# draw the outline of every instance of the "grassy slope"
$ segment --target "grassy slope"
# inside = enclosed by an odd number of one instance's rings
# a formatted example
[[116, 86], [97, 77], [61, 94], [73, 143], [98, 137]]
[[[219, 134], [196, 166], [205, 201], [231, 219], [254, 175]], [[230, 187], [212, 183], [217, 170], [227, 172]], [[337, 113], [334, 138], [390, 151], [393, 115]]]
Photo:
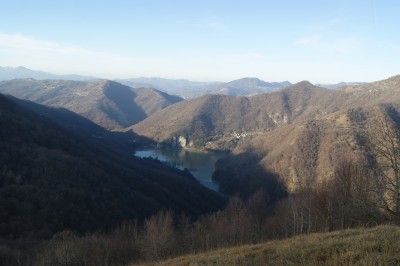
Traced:
[[327, 233], [317, 233], [309, 235], [300, 236], [285, 240], [267, 242], [262, 244], [250, 245], [224, 249], [202, 254], [190, 255], [176, 258], [158, 263], [148, 265], [400, 265], [400, 227], [387, 225], [385, 226], [378, 226], [373, 228], [345, 230]]

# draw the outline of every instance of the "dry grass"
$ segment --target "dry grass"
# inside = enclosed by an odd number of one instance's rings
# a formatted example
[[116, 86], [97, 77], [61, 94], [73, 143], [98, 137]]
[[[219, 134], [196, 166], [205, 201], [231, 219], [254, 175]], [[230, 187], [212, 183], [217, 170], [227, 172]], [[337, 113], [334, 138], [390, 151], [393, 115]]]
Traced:
[[272, 241], [261, 244], [253, 245], [249, 245], [219, 250], [207, 253], [193, 255], [189, 255], [155, 263], [146, 264], [149, 265], [233, 265], [400, 265], [400, 227], [387, 225], [364, 229], [359, 229], [345, 230], [328, 233], [323, 233], [300, 236], [285, 240], [277, 241]]

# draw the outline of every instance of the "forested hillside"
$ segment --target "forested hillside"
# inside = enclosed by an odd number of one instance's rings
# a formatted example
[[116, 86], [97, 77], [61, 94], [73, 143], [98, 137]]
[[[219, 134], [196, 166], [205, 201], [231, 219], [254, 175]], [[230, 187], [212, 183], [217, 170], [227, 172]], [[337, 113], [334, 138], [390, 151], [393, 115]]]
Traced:
[[161, 210], [172, 210], [177, 213], [184, 213], [193, 217], [215, 210], [223, 206], [225, 201], [220, 195], [203, 187], [187, 172], [170, 168], [154, 161], [125, 157], [102, 146], [95, 146], [45, 118], [18, 106], [3, 96], [0, 96], [0, 202], [0, 236], [8, 239], [27, 238], [46, 238], [61, 230], [70, 229], [81, 233], [109, 229], [122, 221], [136, 219], [140, 220]]

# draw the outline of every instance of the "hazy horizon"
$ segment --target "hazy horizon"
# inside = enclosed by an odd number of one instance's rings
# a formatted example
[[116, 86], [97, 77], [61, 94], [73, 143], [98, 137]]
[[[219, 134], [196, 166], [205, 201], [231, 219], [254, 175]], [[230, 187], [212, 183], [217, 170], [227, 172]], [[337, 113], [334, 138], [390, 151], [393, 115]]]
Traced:
[[295, 83], [305, 79], [313, 83], [366, 82], [380, 80], [399, 74], [400, 64], [396, 59], [400, 54], [400, 34], [397, 29], [400, 4], [395, 1], [380, 2], [375, 0], [355, 1], [281, 1], [249, 1], [243, 2], [221, 1], [152, 1], [70, 1], [66, 2], [28, 1], [14, 1], [3, 3], [3, 9], [8, 11], [0, 17], [0, 48], [1, 66], [21, 67], [58, 74], [77, 74], [111, 79], [145, 77], [156, 77], [172, 79], [186, 79], [194, 81], [229, 81], [245, 77], [256, 77], [266, 81], [288, 81]]

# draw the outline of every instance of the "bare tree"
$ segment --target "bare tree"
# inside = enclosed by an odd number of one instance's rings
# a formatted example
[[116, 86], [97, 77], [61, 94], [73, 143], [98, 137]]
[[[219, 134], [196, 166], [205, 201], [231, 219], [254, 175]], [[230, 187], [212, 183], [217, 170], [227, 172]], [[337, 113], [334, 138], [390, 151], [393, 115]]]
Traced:
[[370, 121], [367, 133], [370, 148], [374, 157], [374, 161], [377, 177], [374, 184], [374, 192], [376, 193], [378, 205], [399, 219], [400, 213], [400, 131], [394, 119], [398, 114], [392, 106], [385, 106], [379, 115]]
[[[344, 159], [336, 164], [334, 173], [330, 180], [325, 185], [325, 190], [324, 195], [330, 203], [332, 213], [331, 217], [330, 226], [331, 229], [338, 229], [349, 228], [360, 225], [368, 225], [369, 223], [377, 218], [373, 201], [370, 191], [371, 184], [370, 183], [371, 178], [369, 172], [365, 166], [357, 162], [348, 159]], [[327, 209], [323, 205], [321, 209]]]
[[312, 120], [307, 122], [304, 126], [304, 129], [299, 136], [296, 142], [296, 156], [294, 162], [294, 167], [297, 177], [298, 177], [296, 182], [299, 189], [303, 189], [311, 187], [316, 183], [318, 161], [319, 155], [320, 146], [321, 138], [321, 127], [318, 122]]
[[36, 261], [35, 265], [41, 266], [54, 265], [67, 266], [74, 265], [72, 266], [79, 265], [82, 260], [81, 252], [77, 244], [78, 237], [72, 232], [67, 230], [56, 234], [42, 249], [38, 260]]
[[175, 246], [176, 241], [175, 236], [172, 213], [170, 211], [165, 213], [160, 213], [150, 218], [145, 220], [144, 225], [143, 246], [143, 250], [149, 259], [157, 261], [167, 257], [171, 256]]

